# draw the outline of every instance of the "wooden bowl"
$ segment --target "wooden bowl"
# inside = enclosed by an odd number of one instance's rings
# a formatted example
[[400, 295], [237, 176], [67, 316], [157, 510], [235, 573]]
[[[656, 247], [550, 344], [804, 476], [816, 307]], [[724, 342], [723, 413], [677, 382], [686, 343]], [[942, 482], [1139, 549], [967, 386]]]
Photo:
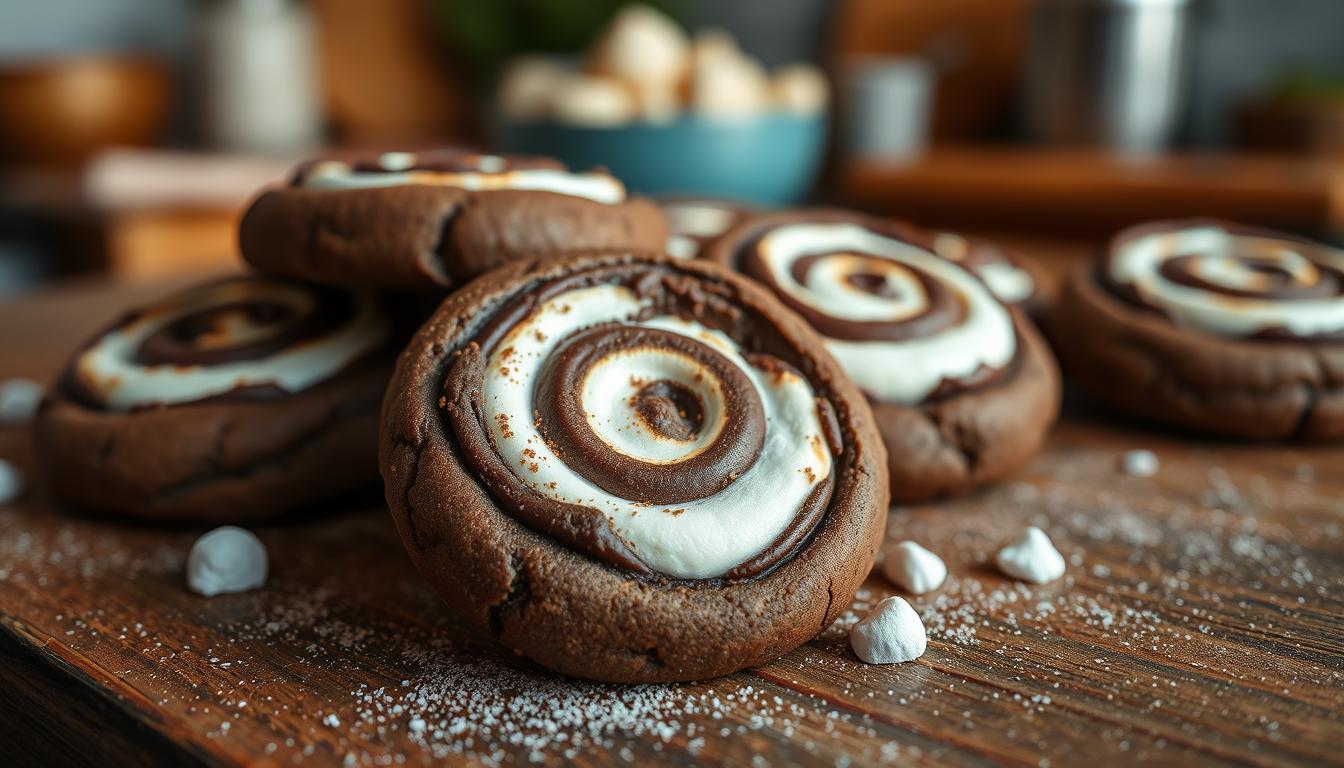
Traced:
[[79, 164], [101, 148], [115, 145], [146, 146], [157, 140], [168, 104], [169, 82], [165, 68], [155, 61], [144, 57], [83, 55], [75, 57], [0, 63], [0, 163], [25, 166]]

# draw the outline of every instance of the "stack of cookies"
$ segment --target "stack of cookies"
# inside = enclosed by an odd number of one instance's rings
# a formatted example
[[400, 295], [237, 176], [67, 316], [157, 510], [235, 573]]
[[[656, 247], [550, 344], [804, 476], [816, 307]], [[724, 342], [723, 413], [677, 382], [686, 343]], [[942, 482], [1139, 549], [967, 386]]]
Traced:
[[242, 221], [239, 242], [256, 274], [199, 285], [122, 316], [79, 349], [49, 396], [34, 425], [37, 451], [57, 496], [86, 510], [174, 521], [247, 521], [270, 517], [377, 482], [376, 422], [395, 358], [424, 314], [417, 309], [473, 277], [500, 264], [571, 250], [661, 248], [666, 236], [663, 218], [654, 203], [627, 198], [622, 184], [604, 172], [572, 173], [556, 161], [442, 151], [325, 159], [301, 165], [287, 184], [260, 194]]
[[[566, 675], [624, 682], [699, 679], [765, 662], [805, 642], [836, 619], [872, 568], [891, 499], [909, 502], [964, 492], [1017, 471], [1041, 447], [1059, 411], [1060, 373], [1031, 317], [1046, 312], [1050, 295], [1032, 263], [982, 241], [833, 208], [766, 213], [716, 201], [629, 199], [621, 183], [604, 172], [571, 172], [555, 161], [442, 151], [324, 159], [302, 165], [286, 185], [262, 193], [241, 221], [240, 248], [257, 274], [198, 286], [126, 315], [81, 347], [49, 395], [35, 425], [39, 457], [58, 496], [88, 510], [175, 521], [237, 521], [269, 518], [383, 480], [385, 499], [412, 560], [450, 606], [479, 633]], [[1049, 316], [1054, 338], [1081, 384], [1129, 411], [1204, 432], [1253, 437], [1341, 437], [1344, 429], [1344, 261], [1337, 250], [1214, 221], [1154, 225], [1121, 233], [1100, 265], [1082, 269]]]

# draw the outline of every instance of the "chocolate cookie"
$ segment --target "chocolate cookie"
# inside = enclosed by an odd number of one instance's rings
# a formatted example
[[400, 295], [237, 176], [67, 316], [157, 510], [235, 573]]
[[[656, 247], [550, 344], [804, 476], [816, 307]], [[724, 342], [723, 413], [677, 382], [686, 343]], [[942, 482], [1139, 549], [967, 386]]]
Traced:
[[1022, 309], [1033, 315], [1040, 315], [1052, 302], [1051, 284], [1043, 269], [1029, 258], [1006, 250], [994, 242], [981, 238], [940, 231], [933, 236], [934, 252], [941, 257], [954, 261], [967, 268], [988, 285], [995, 296], [1005, 303]]
[[887, 502], [884, 451], [864, 400], [806, 325], [763, 290], [715, 265], [652, 255], [602, 254], [501, 267], [448, 297], [401, 356], [384, 406], [380, 454], [388, 505], [414, 562], [450, 605], [480, 632], [552, 669], [575, 676], [619, 682], [688, 680], [717, 676], [777, 657], [816, 635], [840, 615], [869, 571], [884, 525]]
[[1055, 363], [1037, 332], [968, 270], [934, 254], [933, 237], [909, 225], [838, 210], [808, 210], [761, 215], [746, 219], [712, 244], [705, 257], [739, 270], [763, 284], [812, 324], [852, 379], [868, 397], [888, 451], [892, 498], [905, 502], [964, 491], [975, 485], [1000, 478], [1024, 465], [1039, 448], [1058, 414], [1059, 384]]
[[1145, 224], [1116, 234], [1102, 258], [1072, 275], [1051, 318], [1051, 336], [1071, 378], [1097, 398], [1140, 418], [1212, 435], [1252, 439], [1338, 439], [1344, 437], [1344, 251], [1285, 234], [1213, 220], [1201, 219]]
[[666, 252], [678, 258], [698, 258], [706, 245], [729, 229], [749, 213], [748, 209], [739, 204], [717, 200], [691, 198], [662, 200], [660, 205], [670, 231], [666, 246]]
[[208, 283], [176, 294], [124, 317], [83, 345], [46, 399], [34, 422], [36, 453], [54, 496], [88, 510], [172, 521], [243, 521], [266, 517], [376, 481], [376, 416], [397, 347], [390, 321], [376, 297], [343, 289], [248, 277]]
[[513, 260], [595, 248], [661, 251], [666, 243], [667, 227], [657, 206], [644, 199], [627, 199], [624, 185], [604, 171], [570, 172], [557, 161], [540, 158], [506, 157], [444, 150], [417, 154], [397, 152], [350, 160], [326, 159], [300, 165], [288, 185], [264, 192], [251, 204], [240, 226], [240, 246], [245, 259], [261, 272], [329, 284], [349, 284], [393, 290], [441, 292], [453, 288], [490, 269]]

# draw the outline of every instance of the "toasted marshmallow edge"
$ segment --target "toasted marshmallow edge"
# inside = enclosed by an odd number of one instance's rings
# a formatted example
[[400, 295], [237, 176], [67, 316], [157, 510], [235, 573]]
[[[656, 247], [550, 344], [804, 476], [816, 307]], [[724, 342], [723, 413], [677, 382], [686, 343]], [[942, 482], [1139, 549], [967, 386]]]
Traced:
[[850, 630], [850, 643], [856, 655], [865, 662], [871, 664], [884, 664], [908, 662], [919, 658], [927, 649], [927, 635], [923, 623], [915, 611], [904, 598], [892, 596], [880, 601], [870, 613]]
[[1015, 541], [999, 550], [996, 556], [996, 565], [1006, 575], [1019, 580], [1037, 584], [1044, 584], [1060, 578], [1066, 570], [1066, 565], [1063, 557], [1057, 550], [1045, 532], [1034, 526], [1025, 529]]
[[209, 597], [224, 594], [243, 592], [258, 588], [265, 584], [268, 571], [268, 556], [264, 545], [252, 532], [235, 526], [222, 526], [202, 535], [192, 546], [187, 561], [187, 579], [189, 588], [196, 593]]
[[882, 570], [887, 579], [905, 591], [917, 595], [921, 595], [936, 589], [943, 583], [947, 575], [947, 568], [939, 556], [915, 542], [907, 540], [901, 542], [889, 551], [882, 565]]

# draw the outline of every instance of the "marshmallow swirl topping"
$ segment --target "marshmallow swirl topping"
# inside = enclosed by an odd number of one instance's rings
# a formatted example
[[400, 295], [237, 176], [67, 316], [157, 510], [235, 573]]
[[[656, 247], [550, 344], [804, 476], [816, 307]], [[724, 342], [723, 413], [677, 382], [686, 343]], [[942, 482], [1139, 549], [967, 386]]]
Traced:
[[1144, 225], [1118, 235], [1104, 264], [1103, 278], [1120, 296], [1162, 312], [1176, 325], [1228, 337], [1302, 338], [1327, 338], [1344, 336], [1344, 250], [1273, 232], [1208, 222]]
[[595, 171], [580, 173], [571, 172], [558, 162], [541, 158], [504, 157], [446, 150], [422, 153], [388, 152], [364, 160], [323, 159], [301, 165], [293, 180], [295, 186], [316, 189], [352, 189], [418, 185], [453, 187], [473, 191], [515, 190], [548, 192], [587, 199], [604, 204], [615, 204], [625, 200], [626, 190], [621, 182], [605, 172]]
[[129, 316], [97, 338], [76, 357], [68, 378], [74, 391], [85, 402], [107, 410], [121, 411], [194, 402], [224, 396], [272, 396], [296, 393], [329, 379], [384, 344], [391, 332], [388, 320], [375, 297], [343, 289], [252, 277], [218, 281], [187, 290]]
[[827, 347], [854, 381], [874, 400], [900, 404], [917, 404], [939, 395], [985, 384], [998, 378], [1014, 358], [1017, 342], [1012, 315], [983, 282], [966, 269], [933, 253], [929, 246], [910, 240], [895, 228], [880, 231], [855, 221], [789, 221], [769, 228], [744, 245], [738, 257], [739, 269], [772, 289], [824, 336]]
[[443, 410], [463, 456], [507, 513], [557, 542], [611, 565], [648, 576], [677, 579], [740, 579], [762, 575], [797, 552], [823, 517], [834, 485], [835, 417], [830, 405], [798, 370], [776, 357], [746, 349], [727, 327], [719, 327], [695, 307], [696, 299], [666, 286], [675, 279], [660, 266], [594, 269], [534, 287], [503, 307], [454, 361], [446, 377]]

